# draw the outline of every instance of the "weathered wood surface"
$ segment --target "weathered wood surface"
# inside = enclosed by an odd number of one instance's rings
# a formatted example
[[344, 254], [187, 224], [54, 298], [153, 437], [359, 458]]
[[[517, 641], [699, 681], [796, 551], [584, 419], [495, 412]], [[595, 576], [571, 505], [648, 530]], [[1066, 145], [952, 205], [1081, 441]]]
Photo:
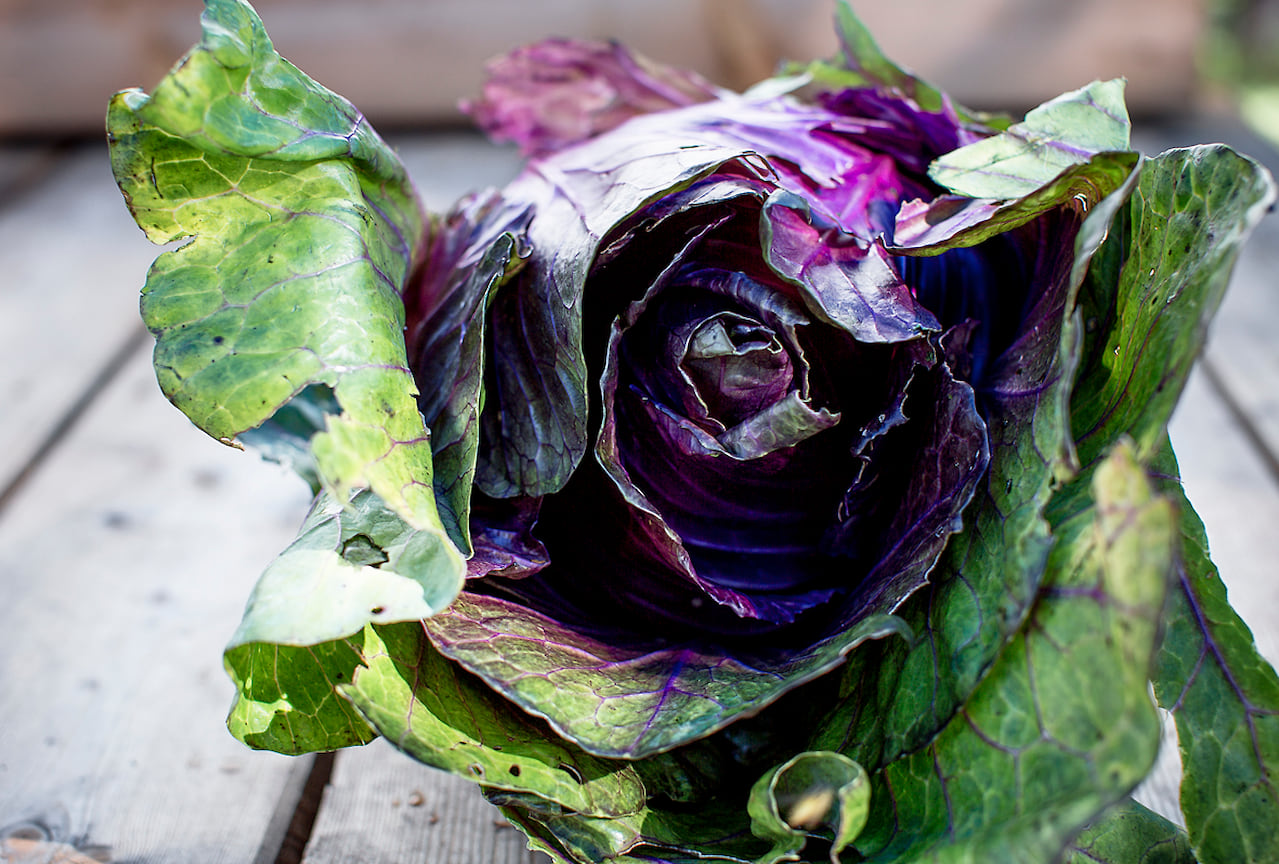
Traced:
[[113, 860], [197, 864], [273, 861], [310, 762], [248, 751], [228, 735], [222, 722], [234, 692], [219, 663], [223, 642], [236, 625], [255, 576], [293, 534], [309, 495], [303, 483], [202, 436], [159, 396], [149, 364], [149, 346], [136, 353], [0, 514], [0, 629], [7, 641], [0, 662], [0, 822], [4, 831], [43, 832], [59, 842], [110, 849]]
[[0, 833], [16, 841], [66, 843], [117, 860], [144, 862], [272, 862], [310, 762], [247, 751], [229, 736], [221, 722], [234, 691], [219, 667], [222, 642], [235, 626], [256, 573], [294, 533], [308, 495], [303, 484], [201, 435], [158, 394], [137, 314], [137, 290], [155, 251], [132, 224], [111, 179], [103, 144], [63, 154], [20, 148], [3, 150], [5, 196], [0, 205], [0, 490], [9, 488], [0, 503], [0, 631], [7, 635], [0, 667]]
[[156, 250], [128, 217], [110, 174], [105, 143], [83, 146], [62, 154], [25, 148], [6, 149], [0, 161], [0, 187], [6, 194], [0, 200], [0, 366], [0, 442], [0, 496], [69, 420], [74, 410], [111, 374], [130, 350], [141, 345], [144, 334], [138, 319], [137, 294]]
[[[743, 88], [771, 73], [781, 59], [805, 61], [836, 52], [832, 0], [545, 0], [381, 0], [372, 4], [333, 0], [255, 0], [279, 51], [315, 78], [351, 99], [381, 128], [433, 120], [457, 121], [456, 100], [478, 92], [484, 60], [526, 43], [553, 36], [616, 39], [663, 62], [695, 69], [726, 86]], [[963, 4], [936, 0], [900, 0], [894, 3], [853, 4], [893, 59], [940, 83], [965, 104], [1030, 106], [1097, 77], [1128, 75], [1131, 103], [1146, 110], [1181, 109], [1196, 84], [1191, 54], [1204, 29], [1203, 0], [969, 0]], [[129, 87], [151, 88], [199, 37], [199, 3], [167, 0], [43, 0], [0, 0], [0, 133], [91, 132], [100, 129], [105, 101], [113, 91]]]
[[550, 861], [546, 855], [529, 851], [524, 836], [502, 819], [499, 811], [484, 800], [474, 782], [416, 763], [381, 740], [364, 747], [341, 752], [306, 848], [305, 864], [396, 864], [413, 860], [436, 864], [537, 864]]
[[[159, 394], [148, 365], [149, 339], [118, 359], [136, 337], [136, 293], [155, 251], [132, 225], [112, 183], [101, 145], [61, 154], [0, 149], [0, 190], [18, 190], [0, 199], [0, 481], [22, 478], [0, 502], [0, 630], [8, 637], [0, 665], [0, 831], [24, 843], [43, 836], [95, 856], [143, 864], [274, 861], [312, 761], [244, 750], [222, 727], [232, 690], [220, 667], [221, 648], [260, 569], [290, 540], [307, 502], [301, 483], [248, 455], [223, 448], [193, 429]], [[1279, 390], [1276, 299], [1271, 283], [1279, 232], [1273, 216], [1248, 248], [1215, 328], [1208, 357], [1214, 374], [1195, 376], [1172, 428], [1190, 495], [1206, 521], [1213, 550], [1236, 604], [1270, 660], [1279, 660], [1279, 593], [1271, 563], [1279, 557], [1279, 487], [1267, 417]], [[419, 765], [381, 743], [339, 753], [305, 849], [310, 864], [432, 862], [527, 864], [538, 860], [469, 783]], [[411, 136], [395, 140], [431, 207], [439, 211], [468, 189], [505, 183], [518, 167], [512, 151], [487, 148], [469, 136]], [[1143, 790], [1144, 801], [1175, 815], [1175, 761]]]

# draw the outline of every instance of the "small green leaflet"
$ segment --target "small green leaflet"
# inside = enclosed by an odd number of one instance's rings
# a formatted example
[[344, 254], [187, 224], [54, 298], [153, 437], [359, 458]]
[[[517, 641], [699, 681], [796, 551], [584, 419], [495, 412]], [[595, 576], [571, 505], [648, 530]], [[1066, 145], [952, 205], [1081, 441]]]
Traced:
[[1023, 121], [994, 136], [955, 150], [933, 161], [928, 174], [936, 182], [957, 194], [974, 198], [1007, 199], [1019, 198], [1035, 191], [1072, 166], [1085, 163], [1098, 153], [1130, 150], [1129, 135], [1130, 124], [1123, 98], [1124, 81], [1117, 79], [1092, 84], [1049, 101], [1029, 112]]
[[861, 766], [842, 754], [830, 752], [802, 752], [770, 770], [753, 786], [748, 804], [754, 834], [773, 843], [773, 848], [756, 863], [771, 864], [799, 860], [810, 832], [820, 827], [830, 830], [834, 838], [830, 852], [831, 864], [838, 864], [840, 852], [851, 843], [866, 824], [870, 803], [870, 785], [868, 776]]

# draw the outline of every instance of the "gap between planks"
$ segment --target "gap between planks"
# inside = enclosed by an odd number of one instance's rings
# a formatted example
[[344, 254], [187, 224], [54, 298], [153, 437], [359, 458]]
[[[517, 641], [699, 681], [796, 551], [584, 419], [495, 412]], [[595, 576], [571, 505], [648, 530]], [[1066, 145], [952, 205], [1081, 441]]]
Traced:
[[[433, 864], [551, 864], [545, 853], [529, 851], [524, 835], [505, 821], [498, 809], [486, 801], [474, 781], [417, 762], [380, 738], [367, 745], [338, 751], [302, 860], [307, 864], [399, 864], [416, 860]], [[286, 858], [276, 864], [296, 864]]]
[[[26, 201], [39, 193], [59, 168], [69, 164], [79, 149], [71, 138], [30, 143], [6, 144], [0, 152], [0, 213], [16, 211]], [[139, 323], [110, 355], [102, 369], [91, 379], [79, 396], [74, 399], [14, 475], [0, 487], [0, 515], [31, 474], [48, 456], [87, 409], [96, 395], [105, 389], [146, 337], [146, 330]]]
[[98, 397], [120, 373], [129, 360], [145, 343], [149, 335], [144, 327], [139, 324], [110, 356], [100, 370], [88, 383], [79, 396], [75, 398], [11, 479], [0, 491], [0, 517], [31, 477], [50, 456], [89, 409]]

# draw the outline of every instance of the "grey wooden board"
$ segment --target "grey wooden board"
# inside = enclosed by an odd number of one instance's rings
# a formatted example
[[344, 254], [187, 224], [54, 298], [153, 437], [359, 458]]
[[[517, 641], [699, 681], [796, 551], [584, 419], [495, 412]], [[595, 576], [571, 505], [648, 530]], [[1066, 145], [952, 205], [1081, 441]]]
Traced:
[[482, 798], [477, 785], [462, 778], [415, 762], [380, 739], [367, 746], [339, 752], [334, 773], [322, 799], [321, 808], [305, 852], [305, 864], [399, 864], [413, 860], [435, 864], [540, 864], [551, 859], [528, 849], [523, 835], [503, 820], [499, 811]]
[[[0, 370], [0, 491], [8, 486], [83, 395], [98, 374], [139, 331], [138, 295], [148, 267], [158, 251], [135, 226], [112, 179], [105, 142], [75, 148], [41, 183], [20, 192], [7, 206], [0, 206]], [[32, 169], [33, 154], [20, 152], [15, 158]]]
[[27, 189], [46, 174], [59, 159], [59, 148], [44, 142], [9, 142], [0, 144], [0, 207], [9, 206]]
[[112, 860], [144, 864], [238, 864], [273, 860], [311, 761], [249, 751], [231, 737], [223, 725], [234, 691], [221, 666], [221, 651], [258, 573], [293, 536], [310, 494], [303, 483], [250, 455], [224, 447], [201, 434], [160, 396], [150, 367], [148, 345], [135, 356], [0, 515], [0, 629], [6, 641], [0, 664], [0, 833], [42, 831], [57, 841], [109, 849]]

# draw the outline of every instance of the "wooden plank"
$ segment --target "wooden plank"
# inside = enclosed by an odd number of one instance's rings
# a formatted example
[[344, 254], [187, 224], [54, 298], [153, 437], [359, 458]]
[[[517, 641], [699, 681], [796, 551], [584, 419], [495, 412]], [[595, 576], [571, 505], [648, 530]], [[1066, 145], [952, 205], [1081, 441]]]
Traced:
[[499, 811], [482, 798], [477, 785], [463, 778], [420, 764], [380, 739], [367, 746], [339, 752], [334, 773], [325, 793], [304, 859], [307, 864], [400, 864], [407, 861], [423, 861], [432, 864], [543, 864], [550, 860], [545, 854], [528, 851], [524, 836], [502, 819]]
[[[112, 179], [104, 144], [76, 148], [46, 181], [15, 197], [11, 206], [0, 208], [0, 365], [0, 442], [0, 496], [91, 390], [97, 376], [138, 339], [141, 331], [137, 310], [138, 294], [148, 267], [158, 251], [135, 226]], [[19, 175], [30, 173], [35, 156], [29, 154]]]
[[251, 752], [232, 738], [222, 723], [234, 690], [221, 668], [221, 647], [238, 622], [248, 592], [258, 573], [292, 537], [310, 496], [305, 484], [252, 456], [223, 447], [199, 433], [160, 396], [150, 367], [148, 346], [137, 353], [0, 516], [0, 630], [7, 637], [0, 664], [0, 835], [49, 840], [107, 854], [116, 861], [238, 864], [273, 861], [311, 761]]
[[[835, 53], [832, 0], [648, 0], [543, 0], [537, 4], [516, 0], [383, 0], [374, 4], [354, 4], [340, 0], [258, 0], [256, 4], [279, 50], [313, 77], [351, 99], [379, 126], [457, 119], [456, 101], [478, 91], [484, 60], [519, 45], [553, 36], [619, 40], [665, 63], [693, 68], [729, 87], [748, 87], [784, 59], [805, 61]], [[1203, 29], [1202, 0], [1018, 0], [974, 0], [961, 4], [924, 0], [900, 0], [896, 3], [861, 3], [856, 6], [892, 57], [945, 87], [963, 102], [1026, 107], [1099, 77], [1127, 75], [1131, 102], [1145, 110], [1182, 109], [1196, 84], [1194, 67], [1188, 60]], [[196, 4], [161, 0], [121, 0], [98, 4], [61, 0], [0, 0], [0, 132], [99, 131], [107, 94], [126, 87], [151, 87], [199, 36]], [[1159, 27], [1141, 25], [1157, 18]]]

